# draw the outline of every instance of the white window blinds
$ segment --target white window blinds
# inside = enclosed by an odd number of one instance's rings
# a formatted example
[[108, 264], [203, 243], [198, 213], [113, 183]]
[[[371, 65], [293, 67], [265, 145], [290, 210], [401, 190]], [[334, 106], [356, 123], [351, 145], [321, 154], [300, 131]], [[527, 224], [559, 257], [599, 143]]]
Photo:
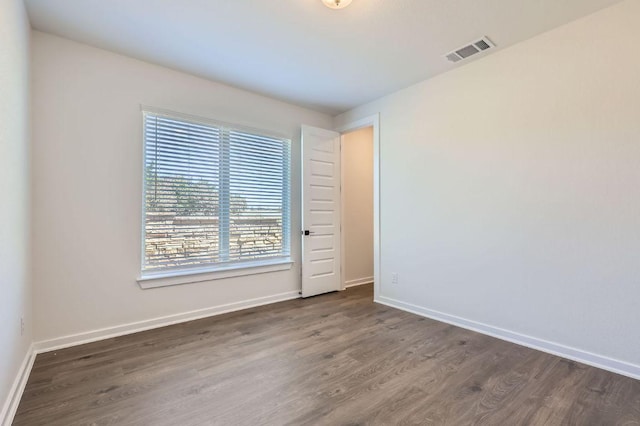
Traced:
[[145, 165], [144, 188], [144, 239], [143, 274], [191, 269], [208, 269], [246, 262], [254, 264], [266, 263], [273, 258], [287, 258], [290, 254], [289, 228], [290, 194], [290, 141], [222, 125], [207, 124], [145, 111], [144, 116], [144, 157]]

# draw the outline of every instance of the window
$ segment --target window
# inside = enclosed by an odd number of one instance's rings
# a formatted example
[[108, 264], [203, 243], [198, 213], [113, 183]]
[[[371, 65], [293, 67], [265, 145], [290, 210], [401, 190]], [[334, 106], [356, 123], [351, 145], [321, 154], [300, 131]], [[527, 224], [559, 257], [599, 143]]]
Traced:
[[290, 212], [290, 141], [228, 126], [180, 118], [144, 111], [144, 246], [142, 276], [167, 275], [270, 264], [288, 260], [290, 253], [289, 222]]

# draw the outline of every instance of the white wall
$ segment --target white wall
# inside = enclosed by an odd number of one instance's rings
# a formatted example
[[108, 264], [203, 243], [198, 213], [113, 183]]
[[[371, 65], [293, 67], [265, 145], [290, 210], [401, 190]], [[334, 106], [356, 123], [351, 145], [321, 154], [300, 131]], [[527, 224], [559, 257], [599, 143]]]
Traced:
[[[640, 1], [629, 0], [612, 7], [339, 116], [333, 123], [337, 126], [380, 111], [381, 151], [381, 296], [426, 310], [436, 311], [634, 364], [640, 375], [640, 174], [640, 57], [638, 53]], [[399, 273], [399, 284], [391, 285], [391, 273]]]
[[171, 315], [299, 290], [299, 238], [292, 238], [292, 250], [296, 265], [289, 271], [141, 291], [136, 281], [140, 266], [142, 139], [140, 104], [226, 121], [286, 134], [292, 138], [293, 175], [292, 200], [293, 230], [300, 230], [299, 131], [301, 123], [330, 128], [332, 120], [329, 116], [223, 85], [39, 32], [33, 32], [34, 146], [34, 303], [36, 314], [35, 340], [39, 341]]
[[[31, 343], [31, 294], [28, 269], [29, 243], [29, 116], [29, 44], [30, 26], [21, 0], [0, 0], [0, 410], [4, 405]], [[23, 315], [25, 320], [25, 334], [21, 335], [20, 319]]]
[[342, 229], [344, 245], [344, 252], [343, 279], [347, 286], [369, 282], [373, 281], [373, 127], [367, 127], [345, 134], [342, 140], [342, 200], [343, 218]]

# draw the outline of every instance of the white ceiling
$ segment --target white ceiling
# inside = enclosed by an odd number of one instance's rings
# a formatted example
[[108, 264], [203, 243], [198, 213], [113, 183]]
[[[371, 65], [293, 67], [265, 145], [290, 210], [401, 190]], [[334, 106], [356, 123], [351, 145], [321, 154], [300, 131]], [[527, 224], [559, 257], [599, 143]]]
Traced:
[[[127, 55], [333, 114], [344, 111], [453, 68], [442, 55], [486, 35], [501, 49], [615, 3], [620, 0], [354, 0], [348, 8], [336, 11], [327, 8], [317, 0], [26, 0], [30, 18], [34, 28]], [[454, 66], [463, 66], [467, 60]]]

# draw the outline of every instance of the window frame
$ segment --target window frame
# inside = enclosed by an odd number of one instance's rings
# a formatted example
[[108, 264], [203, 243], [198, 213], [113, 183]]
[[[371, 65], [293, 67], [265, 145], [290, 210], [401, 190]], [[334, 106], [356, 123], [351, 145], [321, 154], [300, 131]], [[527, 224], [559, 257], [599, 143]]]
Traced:
[[[291, 138], [279, 133], [238, 124], [232, 123], [141, 105], [142, 162], [141, 223], [139, 275], [136, 282], [144, 289], [199, 282], [280, 271], [289, 270], [294, 264], [291, 253], [292, 227], [292, 171]], [[288, 145], [289, 158], [286, 170], [287, 180], [284, 185], [288, 192], [286, 196], [287, 219], [283, 225], [283, 234], [282, 239], [283, 249], [287, 254], [254, 260], [208, 263], [199, 267], [151, 270], [145, 270], [146, 224], [146, 181], [144, 172], [146, 165], [146, 141], [145, 122], [147, 114], [164, 117], [175, 120], [182, 120], [196, 124], [234, 130], [277, 139]]]

